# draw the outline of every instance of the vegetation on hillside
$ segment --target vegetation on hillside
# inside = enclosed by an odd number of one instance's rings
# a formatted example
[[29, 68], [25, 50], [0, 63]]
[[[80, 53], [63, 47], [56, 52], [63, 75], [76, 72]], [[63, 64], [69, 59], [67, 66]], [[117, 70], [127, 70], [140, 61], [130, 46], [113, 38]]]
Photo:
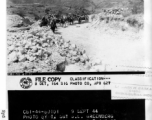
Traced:
[[121, 17], [119, 16], [101, 15], [100, 18], [101, 21], [104, 20], [108, 23], [111, 21], [115, 20], [116, 21], [126, 21], [126, 23], [130, 26], [139, 28], [143, 28], [143, 21], [144, 5], [144, 1], [142, 0], [97, 0], [7, 0], [7, 4], [11, 4], [7, 9], [8, 14], [16, 14], [22, 17], [23, 18], [26, 16], [31, 17], [36, 20], [37, 20], [41, 19], [44, 14], [51, 10], [52, 13], [59, 14], [73, 13], [77, 13], [81, 14], [82, 13], [82, 9], [86, 14], [94, 14], [101, 13], [103, 9], [107, 9], [122, 8], [126, 9], [121, 13]]

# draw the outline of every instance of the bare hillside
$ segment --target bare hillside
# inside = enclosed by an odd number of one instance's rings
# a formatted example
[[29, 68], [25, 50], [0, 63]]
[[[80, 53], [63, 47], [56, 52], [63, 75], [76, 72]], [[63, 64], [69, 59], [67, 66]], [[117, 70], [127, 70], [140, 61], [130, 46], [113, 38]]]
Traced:
[[103, 8], [108, 8], [118, 6], [128, 6], [136, 4], [140, 4], [138, 3], [142, 4], [143, 2], [143, 0], [107, 0], [109, 1], [105, 0], [6, 0], [9, 1], [12, 3], [17, 4], [32, 4], [34, 3], [47, 4], [47, 5], [52, 4], [58, 5], [59, 4], [70, 6], [70, 5], [73, 6], [86, 6], [84, 7], [92, 6], [92, 7], [94, 6], [96, 8], [102, 7]]

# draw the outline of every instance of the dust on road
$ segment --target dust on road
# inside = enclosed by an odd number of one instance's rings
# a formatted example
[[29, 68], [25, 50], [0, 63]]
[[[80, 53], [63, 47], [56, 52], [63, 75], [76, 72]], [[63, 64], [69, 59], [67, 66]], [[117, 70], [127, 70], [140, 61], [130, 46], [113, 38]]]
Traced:
[[64, 39], [69, 40], [74, 43], [78, 45], [78, 46], [82, 46], [84, 48], [91, 59], [91, 60], [100, 59], [101, 59], [104, 64], [116, 65], [143, 66], [144, 66], [145, 56], [144, 44], [143, 40], [143, 36], [142, 32], [126, 31], [117, 30], [107, 29], [103, 29], [104, 25], [103, 27], [92, 27], [93, 25], [93, 23], [86, 23], [79, 25], [79, 24], [66, 27], [66, 28], [59, 27], [58, 31], [60, 32]]

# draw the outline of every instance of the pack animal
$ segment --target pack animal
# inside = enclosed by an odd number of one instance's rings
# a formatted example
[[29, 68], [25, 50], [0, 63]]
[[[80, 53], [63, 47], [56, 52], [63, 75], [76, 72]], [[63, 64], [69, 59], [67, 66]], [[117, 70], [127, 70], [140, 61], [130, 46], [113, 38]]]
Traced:
[[54, 34], [55, 32], [56, 27], [57, 29], [56, 21], [57, 20], [53, 19], [50, 21], [50, 27], [53, 32]]

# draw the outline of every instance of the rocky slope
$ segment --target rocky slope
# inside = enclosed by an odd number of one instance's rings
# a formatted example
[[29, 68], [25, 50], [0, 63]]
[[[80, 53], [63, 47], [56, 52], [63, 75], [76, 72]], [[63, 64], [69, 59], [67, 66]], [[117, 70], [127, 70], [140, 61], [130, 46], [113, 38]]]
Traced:
[[19, 31], [15, 32], [8, 32], [7, 36], [8, 54], [7, 52], [8, 60], [8, 71], [11, 72], [63, 72], [65, 69], [66, 65], [71, 64], [75, 64], [77, 63], [82, 65], [83, 66], [87, 61], [88, 63], [89, 59], [84, 50], [80, 48], [78, 48], [75, 44], [71, 44], [70, 41], [66, 41], [61, 37], [63, 36], [53, 34], [49, 27], [41, 27], [32, 25], [30, 30]]

